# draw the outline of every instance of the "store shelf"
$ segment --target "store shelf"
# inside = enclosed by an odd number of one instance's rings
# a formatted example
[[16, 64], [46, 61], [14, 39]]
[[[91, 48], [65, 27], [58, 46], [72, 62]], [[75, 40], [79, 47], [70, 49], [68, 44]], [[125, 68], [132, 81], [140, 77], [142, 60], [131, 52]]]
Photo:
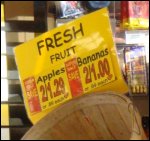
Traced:
[[7, 76], [8, 79], [12, 79], [19, 80], [19, 75], [17, 70], [12, 70], [14, 71], [8, 71]]
[[11, 94], [21, 94], [22, 92], [20, 82], [19, 80], [8, 80], [8, 92]]
[[14, 47], [19, 45], [23, 43], [24, 42], [8, 42], [6, 43], [7, 47]]
[[[13, 20], [12, 21], [13, 17], [10, 16], [10, 20], [9, 17], [5, 18], [5, 26], [1, 27], [1, 31], [2, 30], [6, 32], [6, 50], [2, 55], [6, 57], [7, 63], [7, 70], [5, 78], [7, 80], [8, 90], [8, 96], [7, 100], [5, 97], [5, 101], [1, 101], [1, 106], [6, 105], [3, 109], [2, 108], [3, 112], [1, 115], [3, 118], [3, 120], [1, 120], [1, 128], [4, 129], [3, 132], [7, 137], [4, 136], [0, 138], [3, 139], [20, 140], [22, 137], [29, 129], [32, 125], [28, 118], [24, 104], [20, 82], [14, 55], [13, 51], [14, 47], [15, 47], [23, 43], [25, 40], [19, 40], [18, 35], [21, 33], [19, 32], [23, 33], [21, 37], [23, 37], [28, 34], [24, 33], [29, 33], [34, 35], [34, 33], [39, 33], [47, 31], [47, 12], [46, 1], [33, 1], [33, 7], [34, 15], [32, 19], [34, 19], [32, 22], [29, 18], [27, 22], [27, 20]], [[5, 15], [8, 11], [11, 16], [11, 11], [14, 7], [12, 8], [9, 2], [3, 2], [4, 6], [4, 8], [7, 7], [4, 12]], [[17, 2], [10, 2], [12, 3], [17, 5]], [[14, 18], [15, 19], [16, 19], [17, 15]], [[6, 17], [6, 15], [3, 16]], [[3, 77], [5, 76], [0, 77], [3, 78]], [[10, 10], [9, 8], [10, 5]], [[25, 39], [27, 40], [28, 38]]]
[[8, 129], [10, 130], [10, 136], [11, 140], [20, 140], [23, 136], [30, 128], [31, 127], [12, 127]]
[[37, 33], [45, 31], [46, 29], [45, 25], [43, 25], [43, 22], [36, 22], [36, 23], [33, 21], [6, 21], [5, 26], [3, 30], [5, 30], [7, 32], [17, 32], [24, 31], [33, 32], [37, 32]]
[[21, 95], [19, 94], [9, 94], [9, 95], [8, 99], [9, 103], [22, 103], [23, 105], [23, 100]]

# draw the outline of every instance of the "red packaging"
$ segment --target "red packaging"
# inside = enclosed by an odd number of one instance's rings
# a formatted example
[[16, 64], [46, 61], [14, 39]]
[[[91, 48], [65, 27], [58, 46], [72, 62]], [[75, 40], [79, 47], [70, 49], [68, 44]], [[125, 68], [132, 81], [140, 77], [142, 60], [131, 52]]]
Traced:
[[121, 17], [122, 27], [126, 29], [148, 29], [149, 27], [149, 1], [121, 1]]

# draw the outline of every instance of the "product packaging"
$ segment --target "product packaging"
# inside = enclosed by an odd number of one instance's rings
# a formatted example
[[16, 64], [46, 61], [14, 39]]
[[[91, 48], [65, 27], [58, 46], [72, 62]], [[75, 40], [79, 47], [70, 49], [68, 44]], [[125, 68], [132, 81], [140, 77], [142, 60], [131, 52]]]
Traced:
[[126, 71], [127, 79], [131, 95], [146, 95], [147, 93], [147, 87], [148, 89], [147, 80], [147, 74], [146, 61], [146, 57], [145, 50], [144, 46], [137, 46], [133, 45], [133, 46], [126, 47], [124, 51], [125, 51], [125, 61]]
[[57, 18], [68, 18], [73, 17], [74, 19], [74, 17], [79, 15], [83, 13], [84, 11], [84, 9], [83, 9], [80, 1], [57, 1], [55, 2], [57, 14]]
[[122, 28], [131, 30], [134, 29], [148, 29], [149, 27], [149, 1], [121, 1], [121, 24]]

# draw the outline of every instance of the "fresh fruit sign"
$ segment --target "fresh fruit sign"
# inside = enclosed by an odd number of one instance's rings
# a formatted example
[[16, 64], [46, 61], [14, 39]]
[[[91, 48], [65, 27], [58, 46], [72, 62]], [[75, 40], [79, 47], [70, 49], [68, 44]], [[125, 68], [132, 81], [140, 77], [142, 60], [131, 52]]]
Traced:
[[[123, 92], [127, 91], [127, 87], [122, 79], [121, 72], [119, 66], [113, 41], [111, 29], [109, 21], [108, 13], [106, 8], [105, 8], [72, 21], [64, 25], [47, 32], [36, 38], [30, 41], [15, 48], [14, 52], [15, 52], [16, 61], [18, 68], [20, 76], [26, 108], [29, 116], [33, 123], [34, 123], [54, 108], [70, 99], [92, 92], [99, 91], [112, 91]], [[118, 88], [115, 83], [119, 83], [122, 89]]]

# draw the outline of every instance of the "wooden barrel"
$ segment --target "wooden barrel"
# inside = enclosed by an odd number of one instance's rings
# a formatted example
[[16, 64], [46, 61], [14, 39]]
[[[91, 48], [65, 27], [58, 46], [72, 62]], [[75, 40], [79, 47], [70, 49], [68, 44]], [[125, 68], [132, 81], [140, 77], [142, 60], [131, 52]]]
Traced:
[[115, 94], [108, 92], [110, 93], [92, 94], [88, 94], [77, 98], [65, 103], [51, 112], [30, 129], [21, 140], [56, 140], [54, 139], [61, 140], [67, 140], [71, 139], [78, 140], [131, 140], [137, 139], [138, 140], [146, 139], [143, 130], [141, 123], [141, 118], [137, 110], [133, 105], [131, 101], [125, 96], [117, 95], [119, 94]]

